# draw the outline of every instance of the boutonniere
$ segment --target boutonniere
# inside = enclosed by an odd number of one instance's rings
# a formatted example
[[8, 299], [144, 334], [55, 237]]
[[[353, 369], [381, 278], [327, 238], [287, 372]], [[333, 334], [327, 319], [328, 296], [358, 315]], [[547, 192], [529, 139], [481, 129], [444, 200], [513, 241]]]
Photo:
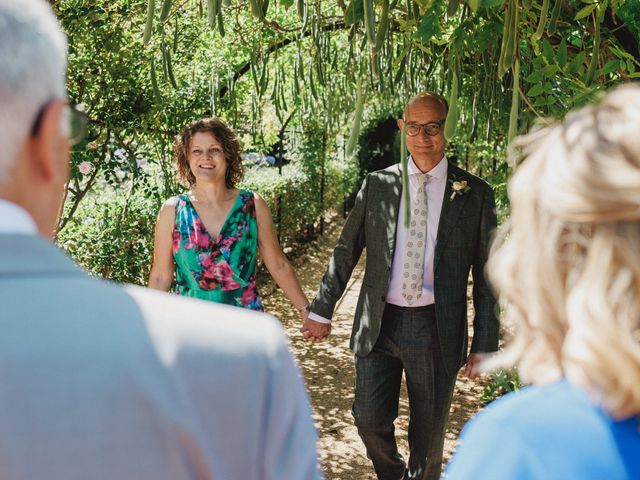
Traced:
[[468, 192], [471, 188], [466, 180], [456, 180], [455, 176], [449, 179], [453, 191], [450, 197], [450, 201], [453, 201], [456, 196], [458, 195], [462, 196], [464, 193]]

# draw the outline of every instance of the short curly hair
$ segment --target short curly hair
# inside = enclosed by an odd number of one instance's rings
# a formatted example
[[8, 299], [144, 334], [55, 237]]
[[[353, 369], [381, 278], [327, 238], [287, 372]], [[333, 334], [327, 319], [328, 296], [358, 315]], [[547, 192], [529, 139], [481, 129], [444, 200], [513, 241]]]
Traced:
[[241, 155], [242, 149], [236, 134], [221, 120], [217, 118], [203, 118], [195, 121], [187, 125], [176, 138], [174, 142], [174, 162], [178, 181], [185, 186], [190, 187], [195, 186], [196, 180], [189, 166], [188, 151], [191, 140], [196, 133], [200, 132], [211, 133], [222, 145], [227, 165], [225, 180], [226, 187], [232, 190], [244, 177], [244, 172]]

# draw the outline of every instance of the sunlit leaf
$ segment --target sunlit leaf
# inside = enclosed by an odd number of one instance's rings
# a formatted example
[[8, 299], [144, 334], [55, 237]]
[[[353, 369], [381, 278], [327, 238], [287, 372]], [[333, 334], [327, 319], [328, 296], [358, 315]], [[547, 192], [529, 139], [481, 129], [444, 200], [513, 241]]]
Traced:
[[555, 56], [553, 48], [547, 39], [545, 38], [543, 41], [543, 52], [546, 60], [550, 63], [554, 63], [555, 59]]
[[539, 70], [535, 70], [525, 78], [528, 83], [538, 83], [542, 80], [543, 76], [542, 72]]
[[585, 61], [586, 57], [586, 55], [584, 51], [582, 51], [576, 55], [572, 61], [568, 64], [567, 69], [567, 73], [572, 74], [576, 73], [578, 71], [579, 67], [583, 65]]
[[597, 7], [597, 3], [587, 5], [578, 11], [574, 18], [574, 20], [579, 20], [586, 17]]
[[602, 69], [599, 70], [598, 75], [607, 75], [617, 70], [620, 63], [618, 60], [609, 60]]
[[558, 65], [562, 68], [564, 68], [566, 64], [567, 60], [567, 47], [566, 40], [563, 38], [558, 49], [557, 57]]
[[540, 95], [544, 92], [544, 88], [543, 84], [537, 84], [532, 87], [532, 88], [528, 90], [527, 95], [529, 97], [534, 97]]
[[351, 25], [355, 23], [359, 23], [363, 21], [364, 15], [364, 9], [363, 0], [352, 0], [347, 7], [344, 19], [346, 25]]

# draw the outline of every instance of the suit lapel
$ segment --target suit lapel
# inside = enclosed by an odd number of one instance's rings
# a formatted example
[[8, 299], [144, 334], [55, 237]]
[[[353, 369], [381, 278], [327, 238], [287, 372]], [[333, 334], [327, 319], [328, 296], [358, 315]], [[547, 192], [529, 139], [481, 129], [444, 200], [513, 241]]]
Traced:
[[448, 168], [447, 179], [439, 222], [437, 236], [437, 240], [434, 257], [434, 269], [436, 268], [447, 241], [463, 207], [467, 200], [468, 194], [458, 195], [451, 199], [453, 193], [452, 184], [454, 180], [462, 180], [468, 178], [465, 171], [449, 163]]
[[388, 186], [388, 191], [385, 196], [390, 200], [390, 217], [391, 221], [386, 222], [387, 228], [387, 235], [389, 248], [390, 258], [393, 258], [395, 247], [396, 235], [398, 223], [403, 220], [399, 211], [401, 197], [403, 192], [402, 187], [402, 183], [401, 168], [398, 166], [393, 172], [393, 180], [387, 184]]

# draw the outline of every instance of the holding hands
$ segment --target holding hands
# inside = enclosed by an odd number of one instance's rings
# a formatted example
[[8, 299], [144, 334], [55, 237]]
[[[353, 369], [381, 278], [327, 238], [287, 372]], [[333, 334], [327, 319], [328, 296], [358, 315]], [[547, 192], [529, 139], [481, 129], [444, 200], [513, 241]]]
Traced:
[[309, 312], [306, 307], [300, 310], [302, 325], [300, 331], [304, 337], [306, 339], [314, 343], [318, 343], [324, 341], [329, 335], [331, 331], [331, 324], [315, 321], [309, 318]]

